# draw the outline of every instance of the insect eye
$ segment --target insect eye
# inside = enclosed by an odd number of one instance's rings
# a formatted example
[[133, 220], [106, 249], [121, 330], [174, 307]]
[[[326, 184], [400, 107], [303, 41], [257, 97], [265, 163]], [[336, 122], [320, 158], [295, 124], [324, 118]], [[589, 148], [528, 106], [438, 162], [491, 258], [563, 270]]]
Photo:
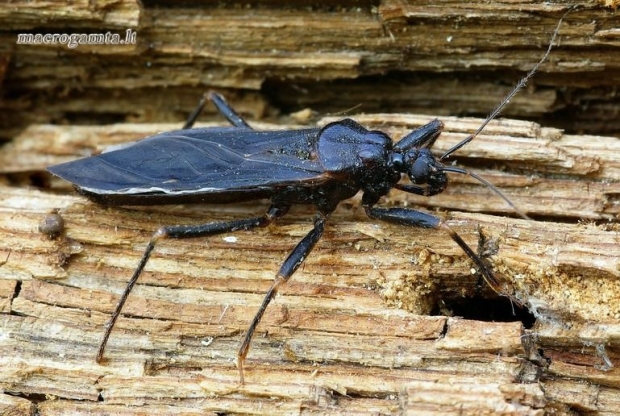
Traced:
[[407, 168], [407, 172], [410, 179], [414, 184], [423, 184], [428, 183], [431, 176], [436, 169], [436, 162], [432, 154], [426, 149], [417, 149], [407, 153], [405, 156], [405, 161]]
[[423, 184], [427, 182], [431, 174], [430, 166], [428, 162], [425, 158], [417, 158], [410, 166], [408, 172], [411, 181], [416, 184]]

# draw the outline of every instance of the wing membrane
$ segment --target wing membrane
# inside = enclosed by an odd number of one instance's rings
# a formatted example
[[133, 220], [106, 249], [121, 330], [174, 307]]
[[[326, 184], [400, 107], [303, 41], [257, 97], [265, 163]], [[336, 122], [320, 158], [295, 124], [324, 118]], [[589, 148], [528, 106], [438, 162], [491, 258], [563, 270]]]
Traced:
[[170, 194], [199, 193], [214, 193], [279, 187], [306, 181], [319, 181], [323, 170], [318, 162], [310, 158], [316, 145], [319, 129], [309, 129], [290, 131], [257, 131], [232, 127], [228, 128], [203, 128], [174, 131], [153, 136], [121, 149], [51, 167], [50, 172], [73, 183], [82, 190], [96, 194], [124, 194], [133, 195], [161, 193]]

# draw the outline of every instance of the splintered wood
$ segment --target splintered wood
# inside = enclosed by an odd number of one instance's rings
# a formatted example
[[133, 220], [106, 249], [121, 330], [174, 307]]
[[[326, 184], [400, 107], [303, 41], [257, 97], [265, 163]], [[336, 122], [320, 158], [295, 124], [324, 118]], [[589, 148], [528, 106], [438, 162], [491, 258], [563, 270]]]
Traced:
[[[246, 385], [240, 386], [234, 362], [240, 341], [284, 257], [311, 227], [312, 207], [297, 207], [279, 222], [265, 229], [201, 239], [165, 241], [158, 245], [112, 334], [103, 365], [95, 364], [94, 357], [106, 323], [152, 232], [164, 224], [188, 224], [248, 217], [262, 213], [268, 206], [254, 203], [222, 206], [100, 207], [72, 193], [66, 183], [51, 181], [56, 193], [0, 186], [0, 299], [2, 334], [0, 338], [0, 382], [5, 391], [54, 397], [37, 404], [39, 414], [135, 414], [227, 412], [283, 414], [337, 412], [359, 413], [537, 415], [574, 409], [604, 414], [620, 411], [617, 396], [620, 385], [617, 350], [620, 343], [620, 234], [617, 227], [620, 166], [618, 139], [568, 135], [530, 123], [502, 120], [491, 123], [480, 137], [453, 157], [459, 164], [487, 178], [532, 217], [565, 221], [530, 221], [487, 215], [479, 212], [511, 213], [510, 207], [474, 180], [453, 175], [446, 193], [435, 198], [418, 198], [395, 191], [381, 204], [469, 209], [471, 213], [451, 212], [445, 215], [448, 224], [485, 257], [505, 291], [527, 306], [537, 321], [531, 329], [519, 322], [487, 322], [444, 316], [428, 316], [439, 311], [450, 316], [453, 302], [497, 297], [487, 287], [477, 288], [477, 277], [467, 256], [443, 233], [374, 222], [365, 217], [356, 198], [343, 204], [332, 216], [323, 239], [268, 309], [252, 345], [246, 367]], [[5, 172], [35, 172], [51, 164], [99, 151], [107, 145], [133, 140], [177, 126], [128, 124], [107, 127], [31, 126], [4, 151], [0, 165]], [[356, 118], [363, 124], [386, 131], [396, 139], [430, 119], [424, 116], [369, 115]], [[447, 126], [436, 146], [439, 154], [480, 125], [481, 120], [442, 118]], [[41, 221], [52, 212], [64, 218], [64, 231], [54, 238], [37, 230]], [[26, 404], [10, 396], [0, 396], [5, 409], [21, 409]], [[575, 223], [574, 219], [610, 220], [609, 224]], [[28, 162], [16, 156], [26, 151], [31, 155]], [[504, 315], [511, 316], [511, 305], [506, 302]]]
[[[620, 82], [619, 26], [616, 0], [467, 2], [448, 0], [210, 2], [113, 0], [63, 2], [14, 0], [0, 3], [0, 140], [5, 140], [0, 159], [0, 414], [54, 415], [357, 414], [465, 415], [620, 414], [620, 226], [620, 140], [606, 136], [620, 132], [618, 86]], [[570, 8], [546, 63], [501, 115], [537, 121], [557, 129], [514, 120], [495, 120], [471, 143], [445, 161], [477, 173], [492, 183], [535, 221], [518, 220], [508, 204], [470, 176], [451, 174], [447, 191], [430, 199], [393, 191], [380, 205], [427, 209], [444, 218], [487, 263], [514, 304], [483, 286], [465, 253], [444, 233], [396, 226], [368, 220], [356, 197], [343, 203], [329, 220], [324, 237], [266, 312], [248, 355], [245, 386], [240, 386], [234, 362], [243, 335], [287, 253], [312, 228], [313, 207], [295, 207], [285, 218], [265, 229], [159, 244], [113, 331], [102, 366], [94, 360], [105, 326], [152, 233], [163, 224], [191, 224], [244, 218], [265, 213], [267, 201], [224, 206], [100, 207], [75, 194], [69, 184], [43, 173], [47, 166], [100, 152], [106, 147], [179, 128], [203, 93], [215, 88], [257, 129], [314, 126], [321, 115], [352, 116], [364, 126], [385, 131], [395, 140], [438, 115], [446, 127], [435, 146], [438, 154], [480, 127], [481, 120], [444, 116], [488, 114], [541, 57], [560, 18]], [[19, 42], [19, 34], [123, 34], [130, 29], [136, 36], [136, 43], [78, 45]], [[39, 226], [49, 215], [60, 215], [65, 226]], [[209, 104], [200, 119], [224, 123]], [[556, 128], [597, 135], [570, 135]]]
[[[276, 111], [265, 98], [265, 93], [282, 106], [299, 109], [310, 107], [322, 114], [343, 111], [361, 104], [364, 112], [425, 112], [429, 114], [486, 114], [512, 87], [520, 75], [515, 71], [528, 71], [540, 57], [560, 16], [571, 6], [580, 6], [565, 20], [556, 49], [531, 85], [538, 85], [517, 96], [503, 114], [515, 117], [539, 117], [556, 112], [555, 122], [578, 130], [620, 132], [617, 114], [620, 59], [617, 14], [600, 6], [615, 1], [545, 2], [519, 1], [502, 2], [442, 0], [409, 2], [398, 0], [326, 3], [294, 2], [248, 2], [247, 7], [221, 2], [200, 3], [167, 1], [143, 4], [135, 0], [90, 2], [78, 1], [58, 7], [55, 1], [38, 1], [34, 8], [31, 1], [0, 2], [0, 39], [0, 79], [5, 75], [2, 109], [0, 113], [0, 139], [7, 140], [31, 124], [79, 120], [89, 124], [100, 124], [102, 120], [154, 122], [181, 120], [194, 107], [196, 88], [228, 88], [238, 110], [259, 117]], [[15, 44], [16, 33], [122, 33], [129, 28], [138, 34], [136, 44], [80, 45], [73, 49], [64, 44]], [[8, 71], [2, 71], [9, 61], [13, 65]]]

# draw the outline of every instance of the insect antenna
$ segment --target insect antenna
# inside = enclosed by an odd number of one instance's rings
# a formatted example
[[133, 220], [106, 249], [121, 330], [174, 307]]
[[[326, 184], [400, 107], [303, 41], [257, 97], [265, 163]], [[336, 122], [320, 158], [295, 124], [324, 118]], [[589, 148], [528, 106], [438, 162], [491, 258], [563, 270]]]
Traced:
[[448, 172], [450, 172], [468, 175], [472, 177], [482, 183], [486, 186], [497, 195], [509, 204], [518, 215], [527, 220], [532, 220], [527, 215], [518, 208], [516, 206], [509, 198], [496, 187], [494, 185], [475, 173], [469, 171], [458, 167], [442, 166], [441, 170]]
[[500, 103], [489, 115], [475, 132], [445, 152], [439, 159], [441, 161], [450, 156], [450, 155], [470, 142], [484, 129], [491, 120], [495, 119], [517, 93], [524, 88], [530, 78], [537, 72], [539, 68], [545, 61], [550, 53], [564, 18], [570, 12], [571, 8], [560, 19], [552, 37], [546, 52], [537, 64], [519, 81], [515, 87]]

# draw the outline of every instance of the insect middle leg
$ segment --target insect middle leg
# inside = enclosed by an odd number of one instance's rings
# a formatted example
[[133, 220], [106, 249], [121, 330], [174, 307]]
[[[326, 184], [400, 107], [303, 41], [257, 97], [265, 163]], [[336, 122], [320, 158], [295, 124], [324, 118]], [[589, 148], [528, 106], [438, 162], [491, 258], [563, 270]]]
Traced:
[[462, 238], [443, 221], [433, 215], [419, 211], [402, 208], [378, 208], [370, 206], [365, 206], [366, 213], [369, 217], [393, 223], [424, 228], [440, 229], [446, 232], [461, 248], [474, 263], [485, 281], [494, 291], [500, 295], [508, 296], [511, 300], [520, 305], [521, 303], [510, 295], [503, 292], [500, 283], [495, 277], [490, 269], [474, 251], [465, 242]]
[[258, 227], [264, 227], [286, 214], [290, 207], [289, 205], [272, 205], [267, 212], [262, 216], [248, 219], [236, 220], [225, 222], [215, 222], [199, 225], [187, 225], [163, 226], [156, 231], [151, 238], [135, 272], [126, 287], [109, 321], [106, 325], [104, 336], [100, 344], [96, 360], [99, 364], [102, 360], [105, 348], [112, 330], [131, 291], [146, 265], [157, 242], [165, 238], [175, 238], [179, 239], [186, 238], [204, 237], [241, 230], [247, 230]]
[[241, 384], [244, 384], [244, 362], [248, 353], [253, 335], [265, 311], [269, 304], [275, 296], [279, 287], [288, 281], [288, 280], [300, 266], [322, 236], [327, 218], [327, 215], [319, 213], [316, 218], [314, 223], [314, 227], [297, 245], [291, 252], [283, 263], [275, 278], [274, 282], [268, 291], [258, 311], [254, 317], [247, 331], [242, 344], [238, 352], [237, 361], [237, 366], [239, 370]]

